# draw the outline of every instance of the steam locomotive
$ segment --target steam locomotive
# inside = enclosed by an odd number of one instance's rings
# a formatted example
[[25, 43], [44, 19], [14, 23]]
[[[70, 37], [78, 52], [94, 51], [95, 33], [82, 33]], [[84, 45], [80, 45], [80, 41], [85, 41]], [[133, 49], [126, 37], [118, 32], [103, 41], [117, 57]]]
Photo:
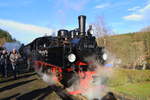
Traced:
[[82, 15], [80, 16], [78, 16], [79, 28], [69, 31], [65, 29], [63, 29], [59, 30], [57, 36], [45, 36], [37, 38], [34, 41], [27, 45], [22, 48], [22, 51], [27, 55], [31, 55], [32, 60], [35, 64], [35, 66], [43, 67], [42, 68], [43, 72], [47, 73], [52, 72], [56, 72], [59, 80], [65, 87], [69, 87], [75, 80], [69, 80], [76, 74], [77, 77], [81, 75], [78, 74], [78, 72], [84, 72], [91, 71], [91, 72], [95, 70], [94, 67], [95, 66], [91, 67], [92, 61], [91, 62], [86, 60], [86, 58], [93, 56], [94, 56], [97, 61], [101, 64], [103, 65], [104, 64], [106, 60], [106, 56], [104, 51], [104, 47], [99, 47], [97, 44], [95, 36], [92, 35], [93, 30], [91, 25], [89, 28], [86, 33], [86, 16]]

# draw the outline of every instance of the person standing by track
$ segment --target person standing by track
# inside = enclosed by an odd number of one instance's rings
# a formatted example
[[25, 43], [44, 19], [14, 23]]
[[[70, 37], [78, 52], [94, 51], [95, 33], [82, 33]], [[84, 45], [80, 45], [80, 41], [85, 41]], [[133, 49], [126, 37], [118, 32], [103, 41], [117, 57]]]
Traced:
[[16, 76], [17, 72], [17, 64], [18, 58], [21, 56], [17, 53], [16, 49], [13, 49], [12, 53], [10, 54], [10, 58], [9, 58], [11, 62], [13, 72], [14, 76], [14, 79], [17, 79], [17, 74]]
[[1, 69], [3, 77], [6, 77], [4, 78], [8, 77], [8, 54], [6, 50], [3, 50], [1, 56], [0, 57]]

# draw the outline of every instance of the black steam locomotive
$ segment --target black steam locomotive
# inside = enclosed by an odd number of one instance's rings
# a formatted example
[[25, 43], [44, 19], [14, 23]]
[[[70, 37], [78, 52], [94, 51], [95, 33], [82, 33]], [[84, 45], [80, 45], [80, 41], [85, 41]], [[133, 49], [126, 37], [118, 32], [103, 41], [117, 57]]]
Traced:
[[75, 73], [81, 72], [92, 71], [94, 70], [94, 66], [93, 68], [89, 67], [89, 66], [92, 62], [86, 60], [86, 58], [94, 55], [95, 59], [101, 64], [103, 65], [105, 62], [104, 52], [104, 48], [102, 47], [98, 47], [95, 37], [96, 36], [92, 36], [92, 29], [91, 25], [86, 33], [86, 31], [85, 26], [86, 28], [86, 16], [81, 15], [81, 16], [78, 17], [79, 23], [79, 28], [70, 31], [63, 29], [59, 30], [57, 36], [46, 36], [38, 38], [37, 37], [34, 41], [27, 45], [23, 47], [22, 51], [26, 51], [26, 55], [32, 55], [32, 59], [36, 65], [37, 66], [42, 66], [44, 70], [42, 71], [48, 72], [50, 68], [50, 71], [55, 71], [59, 73], [58, 76], [60, 81], [63, 85], [67, 87], [71, 85], [74, 81], [69, 81]]

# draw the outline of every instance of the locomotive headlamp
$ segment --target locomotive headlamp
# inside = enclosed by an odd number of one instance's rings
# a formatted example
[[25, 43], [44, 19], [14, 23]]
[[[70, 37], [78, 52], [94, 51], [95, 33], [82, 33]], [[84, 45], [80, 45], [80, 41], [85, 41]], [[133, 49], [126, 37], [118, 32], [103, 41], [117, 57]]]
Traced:
[[107, 60], [107, 54], [105, 52], [102, 57], [103, 57], [103, 60]]
[[92, 30], [94, 29], [90, 30], [91, 35], [94, 35], [94, 30]]
[[68, 55], [68, 58], [69, 62], [73, 62], [77, 59], [76, 58], [75, 54], [72, 53]]

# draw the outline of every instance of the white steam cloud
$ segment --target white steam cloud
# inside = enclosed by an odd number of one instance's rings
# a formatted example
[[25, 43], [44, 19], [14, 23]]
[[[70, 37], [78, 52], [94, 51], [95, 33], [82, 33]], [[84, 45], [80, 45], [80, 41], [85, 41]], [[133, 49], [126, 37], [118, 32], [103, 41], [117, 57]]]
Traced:
[[46, 35], [52, 35], [55, 31], [52, 29], [45, 27], [35, 26], [37, 25], [25, 24], [23, 23], [10, 20], [0, 19], [0, 28], [1, 28], [8, 31], [13, 37], [14, 38], [15, 38], [20, 41], [26, 44], [27, 43], [31, 42], [33, 40], [38, 37]]
[[[49, 84], [49, 85], [53, 85], [59, 82], [58, 81], [58, 80], [55, 73], [51, 72], [48, 73], [44, 72], [43, 71], [43, 66], [34, 66], [35, 68], [35, 70], [38, 74], [43, 80], [45, 82]], [[50, 71], [50, 70], [49, 69], [49, 71]]]
[[150, 1], [145, 7], [141, 8], [137, 6], [138, 7], [134, 7], [127, 10], [130, 11], [134, 11], [133, 14], [128, 15], [123, 17], [123, 19], [127, 20], [138, 21], [143, 21], [144, 20], [149, 21], [150, 19], [149, 20], [150, 16]]
[[5, 50], [12, 51], [14, 49], [19, 50], [19, 49], [21, 46], [20, 42], [7, 42], [5, 43], [4, 43], [3, 47], [7, 49]]
[[[112, 76], [113, 72], [113, 68], [116, 63], [118, 63], [118, 59], [115, 58], [117, 57], [112, 56], [107, 50], [106, 52], [109, 57], [107, 57], [112, 59], [108, 59], [107, 64], [111, 63], [109, 64], [113, 65], [110, 67], [102, 65], [96, 60], [95, 56], [91, 56], [84, 59], [88, 62], [93, 62], [88, 66], [91, 68], [95, 68], [95, 70], [93, 71], [81, 72], [73, 74], [75, 75], [69, 80], [75, 79], [76, 81], [66, 90], [71, 94], [76, 95], [76, 94], [81, 94], [84, 98], [85, 96], [88, 100], [92, 100], [96, 99], [100, 100], [108, 91], [108, 89], [106, 83], [109, 77]], [[44, 81], [50, 85], [53, 85], [58, 83], [57, 78], [55, 73], [45, 73], [43, 72], [43, 68], [42, 66], [39, 68], [35, 68], [39, 70], [36, 70], [36, 71], [41, 77]], [[79, 77], [78, 75], [79, 73]], [[75, 94], [73, 93], [77, 93]]]
[[50, 36], [52, 33], [53, 31], [54, 33], [53, 29], [50, 29], [45, 27], [41, 27], [29, 24], [26, 24], [14, 21], [10, 20], [8, 20], [0, 19], [0, 26], [3, 27], [8, 27], [12, 28], [16, 30], [22, 30], [24, 32], [30, 33], [28, 32], [38, 34], [42, 34], [45, 35], [43, 34], [48, 33]]
[[87, 56], [86, 61], [90, 62], [94, 62], [91, 65], [91, 67], [95, 67], [96, 69], [95, 68], [95, 73], [90, 75], [91, 74], [85, 73], [85, 74], [84, 78], [85, 78], [85, 80], [83, 79], [82, 81], [82, 77], [79, 77], [79, 78], [72, 86], [67, 89], [68, 91], [72, 91], [81, 92], [81, 95], [85, 96], [88, 100], [92, 100], [96, 99], [100, 100], [106, 93], [107, 91], [108, 93], [108, 89], [106, 83], [109, 77], [112, 76], [113, 72], [113, 68], [112, 67], [114, 67], [116, 63], [117, 64], [119, 63], [118, 60], [119, 59], [115, 59], [117, 58], [113, 56], [108, 52], [107, 51], [108, 56], [112, 59], [108, 59], [107, 64], [111, 64], [111, 67], [108, 67], [107, 65], [107, 67], [100, 64], [99, 63], [95, 58], [95, 56], [88, 57]]

